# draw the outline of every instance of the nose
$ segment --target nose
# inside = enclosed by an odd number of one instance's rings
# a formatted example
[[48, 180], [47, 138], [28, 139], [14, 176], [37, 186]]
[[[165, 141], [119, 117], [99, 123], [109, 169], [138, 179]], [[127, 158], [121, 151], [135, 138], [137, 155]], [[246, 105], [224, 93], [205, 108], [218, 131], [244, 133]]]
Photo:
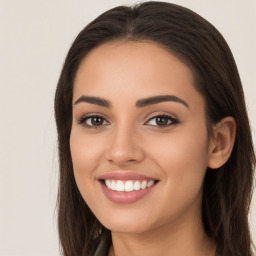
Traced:
[[127, 127], [120, 127], [115, 130], [110, 138], [109, 142], [110, 141], [108, 149], [106, 155], [107, 160], [110, 162], [115, 164], [119, 166], [123, 166], [128, 164], [131, 163], [137, 163], [141, 162], [144, 158], [145, 157], [143, 149], [140, 145], [138, 136], [135, 132], [134, 129], [132, 129], [126, 126]]

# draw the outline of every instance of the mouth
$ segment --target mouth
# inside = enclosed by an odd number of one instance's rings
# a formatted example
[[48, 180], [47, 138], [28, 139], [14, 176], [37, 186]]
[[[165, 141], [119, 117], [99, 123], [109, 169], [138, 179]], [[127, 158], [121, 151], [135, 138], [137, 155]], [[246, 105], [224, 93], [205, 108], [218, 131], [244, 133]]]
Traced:
[[143, 198], [152, 193], [152, 192], [160, 180], [135, 172], [130, 172], [116, 171], [111, 173], [107, 173], [103, 175], [98, 178], [99, 183], [101, 186], [103, 193], [106, 197], [106, 198], [115, 203], [123, 204], [128, 203], [132, 203], [137, 201]]
[[134, 191], [143, 190], [152, 186], [158, 182], [158, 180], [120, 180], [108, 179], [104, 179], [106, 180], [101, 180], [99, 181], [109, 189], [113, 191], [124, 192], [130, 192]]

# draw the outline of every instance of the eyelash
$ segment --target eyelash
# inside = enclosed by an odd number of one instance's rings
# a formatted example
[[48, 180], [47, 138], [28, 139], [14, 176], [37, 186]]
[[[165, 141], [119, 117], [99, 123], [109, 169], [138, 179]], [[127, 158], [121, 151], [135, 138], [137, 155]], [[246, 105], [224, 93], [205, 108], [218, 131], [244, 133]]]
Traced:
[[[164, 114], [161, 114], [154, 116], [149, 119], [146, 123], [146, 124], [151, 120], [155, 119], [159, 117], [166, 118], [168, 118], [168, 122], [170, 119], [171, 123], [164, 125], [149, 125], [152, 126], [156, 126], [161, 129], [162, 128], [164, 128], [175, 125], [179, 123], [179, 121], [171, 116], [171, 115]], [[90, 115], [81, 117], [78, 122], [80, 124], [86, 127], [86, 128], [93, 129], [98, 129], [102, 128], [103, 125], [95, 126], [91, 125], [87, 125], [85, 122], [89, 119], [94, 118], [100, 118], [106, 121], [104, 117], [94, 114], [96, 115]]]

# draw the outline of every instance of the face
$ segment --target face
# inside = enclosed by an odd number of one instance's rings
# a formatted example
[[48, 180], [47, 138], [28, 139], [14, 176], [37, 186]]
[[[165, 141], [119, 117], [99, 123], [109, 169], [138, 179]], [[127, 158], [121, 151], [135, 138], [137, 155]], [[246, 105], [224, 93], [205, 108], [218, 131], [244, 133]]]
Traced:
[[73, 102], [73, 120], [70, 140], [70, 144], [74, 173], [77, 185], [85, 201], [100, 222], [109, 229], [117, 232], [140, 233], [164, 226], [174, 226], [196, 218], [200, 218], [203, 179], [207, 168], [209, 157], [209, 143], [206, 126], [204, 99], [195, 88], [193, 76], [189, 68], [177, 58], [153, 42], [113, 42], [102, 45], [90, 52], [82, 62], [78, 70], [74, 85]]

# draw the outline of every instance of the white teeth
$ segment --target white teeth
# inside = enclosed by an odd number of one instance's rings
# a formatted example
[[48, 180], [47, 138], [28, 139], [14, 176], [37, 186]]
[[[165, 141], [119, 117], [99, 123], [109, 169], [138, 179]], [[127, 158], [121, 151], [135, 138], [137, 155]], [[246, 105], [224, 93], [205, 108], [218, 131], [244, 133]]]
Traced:
[[125, 191], [128, 192], [133, 191], [133, 185], [132, 181], [126, 181], [125, 184]]
[[138, 190], [140, 189], [140, 182], [138, 181], [136, 181], [133, 186], [133, 189], [137, 191]]
[[151, 187], [154, 183], [155, 182], [151, 180], [152, 181], [150, 181], [147, 183], [147, 187]]
[[141, 189], [145, 189], [147, 186], [147, 181], [144, 180], [141, 184]]
[[116, 184], [114, 180], [113, 179], [110, 185], [110, 189], [115, 190], [116, 190]]
[[135, 190], [136, 191], [142, 189], [144, 189], [150, 187], [155, 184], [155, 182], [154, 180], [146, 181], [147, 180], [139, 181], [135, 181], [127, 180], [129, 181], [113, 180], [105, 180], [105, 183], [108, 188], [112, 190], [130, 192]]
[[105, 180], [105, 183], [108, 188], [112, 187], [111, 186], [111, 181], [109, 180]]
[[124, 191], [124, 187], [125, 187], [123, 182], [119, 180], [116, 182], [116, 190], [119, 191]]

